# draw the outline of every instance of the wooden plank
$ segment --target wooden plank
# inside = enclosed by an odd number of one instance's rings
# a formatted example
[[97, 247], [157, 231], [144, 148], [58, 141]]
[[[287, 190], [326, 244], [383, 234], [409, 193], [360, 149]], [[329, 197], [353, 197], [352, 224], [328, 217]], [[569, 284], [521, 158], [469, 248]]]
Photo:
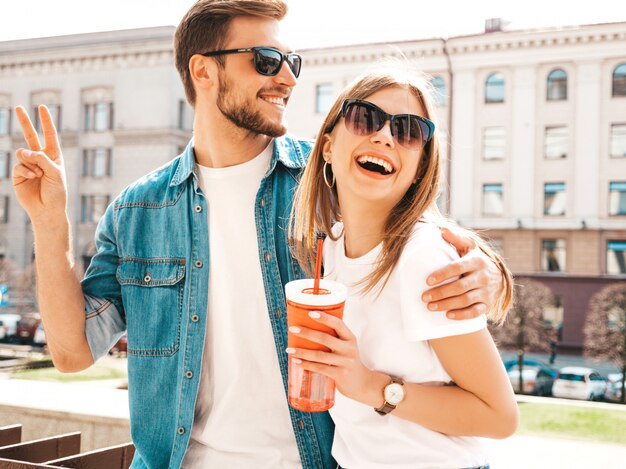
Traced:
[[72, 433], [11, 445], [0, 448], [0, 458], [8, 459], [26, 462], [39, 463], [64, 457], [80, 453], [80, 432]]
[[21, 442], [22, 428], [22, 424], [17, 424], [13, 425], [0, 427], [0, 448], [4, 446], [16, 444]]
[[0, 458], [0, 469], [38, 469], [42, 468], [53, 469], [62, 469], [57, 466], [46, 465], [46, 464], [29, 463], [17, 461]]
[[62, 467], [78, 469], [129, 469], [135, 452], [135, 447], [131, 442], [119, 445], [97, 450], [68, 457], [49, 461], [46, 464], [54, 465]]

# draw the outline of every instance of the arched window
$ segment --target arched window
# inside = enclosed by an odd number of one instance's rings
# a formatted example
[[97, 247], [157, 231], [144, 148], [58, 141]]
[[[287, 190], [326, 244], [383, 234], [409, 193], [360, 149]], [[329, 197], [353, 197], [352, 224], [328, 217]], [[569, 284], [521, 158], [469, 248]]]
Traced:
[[504, 102], [505, 92], [505, 82], [503, 74], [499, 72], [494, 72], [489, 75], [486, 80], [485, 85], [485, 103], [500, 103]]
[[551, 71], [548, 75], [547, 80], [547, 93], [546, 98], [548, 101], [567, 100], [567, 74], [564, 70], [560, 69], [556, 69]]
[[626, 63], [622, 63], [617, 66], [613, 72], [612, 85], [612, 97], [622, 96], [626, 96]]
[[431, 81], [431, 83], [433, 90], [433, 99], [435, 104], [439, 106], [446, 105], [447, 101], [447, 93], [445, 80], [440, 76], [434, 76]]

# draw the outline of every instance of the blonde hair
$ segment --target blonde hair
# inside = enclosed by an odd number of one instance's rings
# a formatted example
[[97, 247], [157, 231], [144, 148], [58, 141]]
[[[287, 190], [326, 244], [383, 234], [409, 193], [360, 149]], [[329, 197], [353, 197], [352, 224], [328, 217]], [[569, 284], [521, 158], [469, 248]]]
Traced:
[[[307, 274], [313, 275], [314, 255], [317, 237], [324, 235], [333, 240], [337, 240], [331, 229], [335, 222], [342, 221], [336, 187], [328, 188], [324, 181], [323, 136], [332, 132], [344, 100], [350, 98], [365, 99], [380, 90], [393, 87], [405, 89], [417, 99], [423, 110], [423, 117], [435, 122], [435, 116], [431, 99], [431, 88], [426, 75], [413, 69], [406, 62], [388, 61], [357, 78], [340, 93], [326, 116], [295, 195], [290, 220], [290, 242], [293, 255]], [[417, 183], [410, 186], [405, 195], [390, 212], [385, 223], [383, 246], [374, 270], [362, 282], [364, 294], [370, 291], [379, 284], [381, 292], [395, 267], [416, 223], [424, 217], [439, 224], [449, 224], [440, 213], [436, 204], [441, 178], [441, 166], [438, 133], [436, 129], [433, 137], [423, 150], [416, 177]], [[498, 305], [498, 312], [493, 307], [489, 318], [500, 323], [506, 314], [501, 307], [510, 307], [510, 291], [505, 291]], [[508, 273], [501, 260], [480, 237], [473, 233], [468, 232], [480, 248], [502, 268]], [[506, 285], [504, 290], [511, 290], [510, 285]]]

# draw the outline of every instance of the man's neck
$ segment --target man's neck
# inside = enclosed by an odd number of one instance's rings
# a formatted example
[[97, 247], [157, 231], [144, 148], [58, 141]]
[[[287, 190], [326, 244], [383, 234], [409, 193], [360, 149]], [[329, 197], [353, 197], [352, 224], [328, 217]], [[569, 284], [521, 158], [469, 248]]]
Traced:
[[197, 163], [202, 166], [213, 168], [223, 168], [242, 164], [251, 160], [261, 153], [271, 141], [271, 137], [239, 128], [223, 117], [213, 119], [196, 117], [194, 124], [194, 150]]

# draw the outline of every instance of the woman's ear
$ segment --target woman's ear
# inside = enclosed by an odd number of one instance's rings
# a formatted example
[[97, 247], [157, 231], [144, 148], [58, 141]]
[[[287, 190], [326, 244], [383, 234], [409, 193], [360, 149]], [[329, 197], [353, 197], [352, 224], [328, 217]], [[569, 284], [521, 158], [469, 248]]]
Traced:
[[324, 134], [322, 137], [323, 144], [322, 145], [322, 151], [323, 157], [326, 162], [330, 164], [331, 163], [332, 155], [332, 144], [333, 144], [331, 135], [329, 134]]
[[189, 71], [195, 88], [208, 89], [217, 83], [217, 65], [214, 60], [203, 56], [199, 54], [194, 54], [189, 61]]

